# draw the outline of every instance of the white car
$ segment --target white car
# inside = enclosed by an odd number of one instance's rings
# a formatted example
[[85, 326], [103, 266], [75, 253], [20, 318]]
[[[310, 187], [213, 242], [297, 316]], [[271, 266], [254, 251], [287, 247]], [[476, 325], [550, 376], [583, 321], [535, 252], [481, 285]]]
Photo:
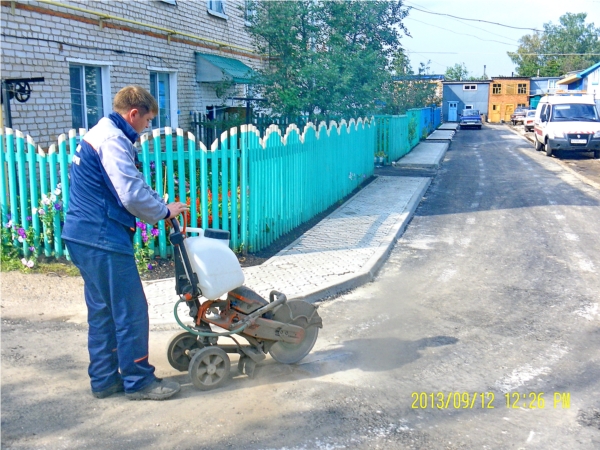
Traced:
[[544, 150], [549, 157], [556, 151], [567, 151], [594, 152], [594, 158], [600, 159], [600, 116], [597, 110], [594, 99], [591, 95], [578, 95], [559, 94], [542, 97], [537, 107], [534, 123], [534, 143], [536, 150]]
[[533, 131], [534, 127], [535, 114], [536, 110], [535, 109], [533, 110], [528, 110], [523, 122], [525, 130], [526, 131]]

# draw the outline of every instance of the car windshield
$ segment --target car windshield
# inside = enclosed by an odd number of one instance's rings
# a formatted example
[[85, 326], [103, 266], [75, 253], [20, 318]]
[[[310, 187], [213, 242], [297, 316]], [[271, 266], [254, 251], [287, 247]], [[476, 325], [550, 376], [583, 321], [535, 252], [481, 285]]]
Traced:
[[478, 110], [474, 110], [471, 109], [467, 110], [463, 110], [462, 113], [463, 116], [479, 116], [479, 112]]
[[595, 106], [588, 104], [562, 104], [553, 106], [550, 121], [591, 121], [595, 122], [600, 121]]
[[527, 112], [527, 117], [534, 117], [535, 115], [535, 110], [531, 110]]

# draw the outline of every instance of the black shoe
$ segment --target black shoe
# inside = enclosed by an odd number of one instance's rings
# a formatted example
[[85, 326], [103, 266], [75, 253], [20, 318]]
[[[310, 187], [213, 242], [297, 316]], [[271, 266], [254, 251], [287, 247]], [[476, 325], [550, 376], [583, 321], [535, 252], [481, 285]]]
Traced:
[[96, 398], [101, 399], [108, 397], [112, 395], [120, 392], [124, 392], [124, 388], [123, 383], [124, 382], [120, 381], [119, 382], [101, 391], [97, 391], [97, 392], [92, 391], [92, 395]]
[[157, 379], [144, 388], [136, 392], [130, 393], [126, 393], [127, 397], [132, 400], [164, 400], [169, 398], [181, 390], [179, 383], [172, 381], [168, 381], [157, 378]]

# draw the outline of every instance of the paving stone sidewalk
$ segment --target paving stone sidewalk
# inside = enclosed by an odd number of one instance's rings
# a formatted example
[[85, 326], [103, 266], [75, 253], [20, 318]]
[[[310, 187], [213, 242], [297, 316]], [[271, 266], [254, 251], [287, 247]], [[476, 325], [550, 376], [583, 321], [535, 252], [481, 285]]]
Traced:
[[[272, 289], [285, 293], [288, 299], [302, 299], [316, 301], [356, 287], [372, 280], [378, 270], [384, 262], [395, 241], [403, 232], [431, 182], [430, 177], [390, 176], [378, 176], [375, 180], [294, 242], [261, 265], [244, 268], [245, 284], [267, 299]], [[151, 324], [174, 324], [173, 306], [177, 300], [174, 278], [143, 283], [148, 301]], [[411, 158], [403, 158], [395, 164], [395, 168], [410, 167], [412, 159], [419, 158], [419, 166], [428, 160], [431, 167], [437, 167], [448, 148], [448, 143], [422, 143], [410, 153]], [[180, 317], [187, 317], [185, 307], [181, 306]]]

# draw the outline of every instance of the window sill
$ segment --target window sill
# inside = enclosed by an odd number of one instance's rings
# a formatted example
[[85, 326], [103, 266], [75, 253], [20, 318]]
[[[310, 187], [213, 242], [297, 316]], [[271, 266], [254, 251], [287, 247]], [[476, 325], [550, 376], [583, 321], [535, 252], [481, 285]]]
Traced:
[[207, 9], [208, 14], [225, 20], [228, 20], [228, 16], [226, 14], [215, 11], [216, 10]]

